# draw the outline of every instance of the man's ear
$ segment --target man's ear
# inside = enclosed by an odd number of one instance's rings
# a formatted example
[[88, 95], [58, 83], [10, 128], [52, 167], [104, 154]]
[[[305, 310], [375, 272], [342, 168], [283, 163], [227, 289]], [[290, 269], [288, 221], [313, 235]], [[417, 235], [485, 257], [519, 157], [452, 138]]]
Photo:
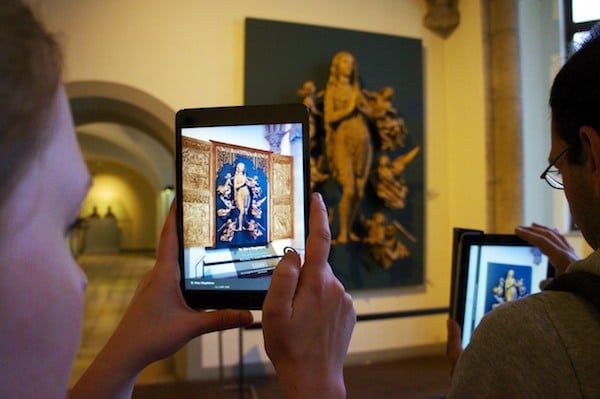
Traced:
[[584, 153], [586, 165], [590, 170], [591, 175], [594, 182], [594, 188], [600, 197], [600, 132], [589, 126], [582, 126], [579, 131], [579, 134], [582, 145], [582, 150]]

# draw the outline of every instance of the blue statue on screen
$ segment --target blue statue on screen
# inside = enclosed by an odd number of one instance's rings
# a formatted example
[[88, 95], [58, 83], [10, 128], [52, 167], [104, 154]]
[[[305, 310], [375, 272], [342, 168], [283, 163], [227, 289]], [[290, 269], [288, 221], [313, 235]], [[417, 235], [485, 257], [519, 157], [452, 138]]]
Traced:
[[239, 157], [234, 163], [224, 164], [217, 174], [217, 186], [216, 190], [217, 198], [216, 210], [217, 214], [217, 247], [232, 247], [254, 245], [263, 245], [267, 243], [267, 218], [262, 215], [266, 212], [267, 179], [264, 171], [259, 168], [254, 169], [253, 165], [250, 160]]

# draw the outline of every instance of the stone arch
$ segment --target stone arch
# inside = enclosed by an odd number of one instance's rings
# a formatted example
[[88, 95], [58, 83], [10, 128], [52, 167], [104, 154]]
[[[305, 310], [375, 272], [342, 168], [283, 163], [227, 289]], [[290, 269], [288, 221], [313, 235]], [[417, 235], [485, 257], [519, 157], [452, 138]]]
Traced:
[[[72, 111], [74, 123], [76, 130], [87, 128], [87, 124], [98, 124], [119, 125], [141, 133], [153, 139], [155, 145], [174, 158], [175, 154], [175, 136], [174, 131], [175, 111], [158, 99], [147, 93], [131, 86], [114, 82], [102, 81], [75, 81], [64, 84]], [[157, 207], [156, 227], [155, 236], [159, 235], [168, 207], [163, 206], [163, 202], [171, 202], [157, 190], [155, 199]], [[140, 172], [140, 176], [147, 178], [147, 182], [159, 190], [166, 187], [171, 187], [172, 183], [165, 184], [164, 179], [158, 179], [155, 186], [152, 179], [140, 169], [137, 163], [127, 162], [128, 166]], [[131, 149], [127, 143], [122, 141], [116, 142], [107, 137], [107, 142], [111, 142], [118, 147], [125, 143], [122, 148], [125, 152]], [[159, 162], [161, 158], [152, 158], [152, 162]], [[113, 154], [120, 160], [124, 159], [117, 154]]]
[[174, 129], [175, 111], [158, 99], [136, 88], [122, 84], [104, 81], [78, 81], [65, 84], [72, 111], [75, 126], [95, 122], [111, 122], [133, 127], [141, 131], [146, 132], [167, 149], [171, 154], [175, 154], [175, 138]]

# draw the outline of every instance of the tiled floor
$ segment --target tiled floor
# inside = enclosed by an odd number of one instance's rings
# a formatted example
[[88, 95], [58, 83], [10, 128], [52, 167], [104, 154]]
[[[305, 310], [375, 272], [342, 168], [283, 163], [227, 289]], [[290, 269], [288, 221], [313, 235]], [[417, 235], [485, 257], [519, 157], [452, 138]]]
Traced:
[[[71, 384], [76, 381], [104, 345], [112, 333], [130, 301], [139, 282], [145, 273], [153, 267], [155, 255], [135, 254], [106, 255], [83, 255], [78, 258], [78, 262], [87, 275], [88, 281], [84, 302], [85, 306], [81, 342], [72, 373]], [[173, 373], [172, 360], [167, 360], [155, 363], [141, 374], [139, 381], [151, 383], [170, 381], [174, 380]]]

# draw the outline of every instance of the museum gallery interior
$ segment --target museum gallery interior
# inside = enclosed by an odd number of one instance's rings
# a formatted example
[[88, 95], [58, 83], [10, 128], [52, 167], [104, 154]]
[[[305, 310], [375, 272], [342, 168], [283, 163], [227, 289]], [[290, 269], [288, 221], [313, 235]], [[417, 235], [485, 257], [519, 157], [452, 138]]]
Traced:
[[[183, 192], [184, 210], [201, 222], [185, 247], [201, 247], [192, 278], [254, 278], [268, 269], [249, 272], [247, 259], [236, 263], [239, 250], [261, 246], [269, 256], [278, 256], [284, 246], [299, 240], [294, 228], [303, 215], [292, 205], [303, 188], [294, 182], [304, 157], [309, 190], [320, 192], [328, 206], [333, 238], [330, 256], [331, 267], [352, 296], [358, 319], [347, 354], [345, 375], [349, 398], [442, 398], [450, 385], [450, 368], [445, 358], [446, 322], [450, 306], [454, 227], [510, 234], [517, 225], [535, 222], [556, 227], [565, 234], [580, 257], [590, 251], [572, 223], [564, 197], [551, 192], [538, 175], [547, 164], [550, 125], [547, 101], [550, 84], [570, 50], [600, 16], [595, 0], [407, 0], [303, 2], [179, 0], [175, 2], [52, 0], [42, 2], [28, 1], [65, 49], [64, 81], [73, 113], [77, 137], [93, 182], [68, 245], [88, 277], [82, 338], [72, 374], [73, 384], [98, 352], [118, 322], [141, 277], [152, 267], [159, 233], [176, 190], [175, 114], [181, 109], [268, 104], [304, 103], [308, 111], [310, 140], [304, 153], [293, 126], [266, 125], [261, 140], [227, 140], [228, 133], [205, 140], [190, 134], [184, 159], [197, 174], [183, 176], [193, 189]], [[174, 356], [151, 365], [138, 377], [134, 398], [187, 398], [199, 390], [221, 397], [277, 398], [281, 396], [262, 342], [261, 311], [255, 310], [255, 323], [247, 329], [208, 334], [190, 342]], [[342, 108], [352, 109], [341, 121], [332, 116]]]

